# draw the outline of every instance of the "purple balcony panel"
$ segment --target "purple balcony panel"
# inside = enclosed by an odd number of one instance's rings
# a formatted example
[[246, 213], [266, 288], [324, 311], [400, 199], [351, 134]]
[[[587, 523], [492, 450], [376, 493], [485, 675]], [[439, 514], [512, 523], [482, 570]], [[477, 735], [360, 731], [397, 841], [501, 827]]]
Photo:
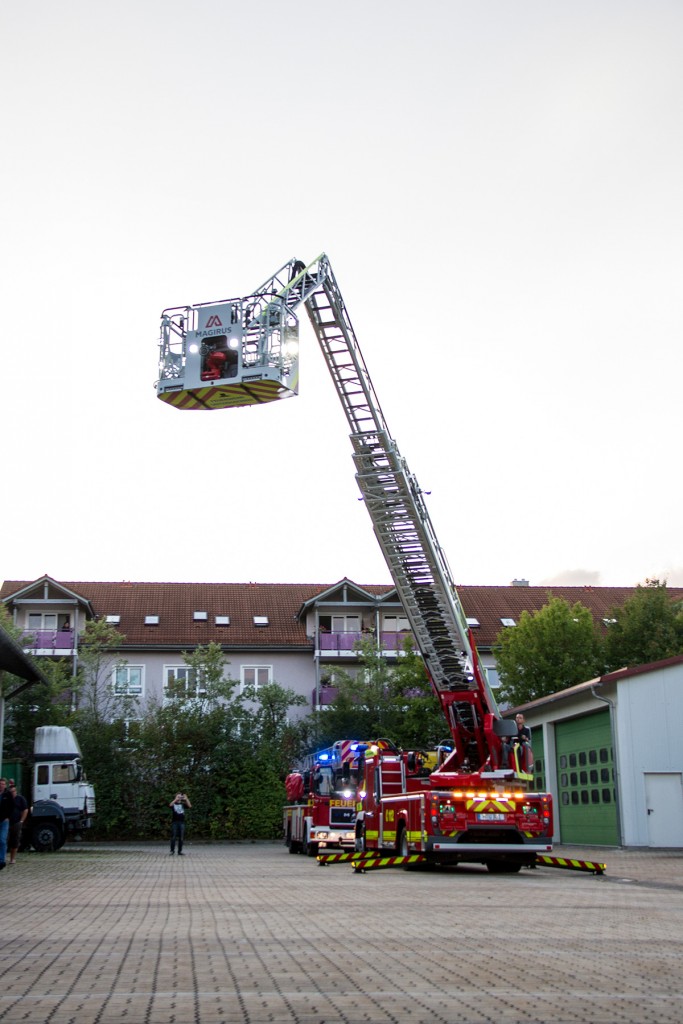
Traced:
[[354, 647], [361, 637], [361, 633], [357, 632], [328, 632], [319, 631], [319, 649], [324, 650], [349, 651], [353, 651]]
[[32, 649], [41, 649], [45, 650], [58, 649], [73, 649], [74, 634], [73, 630], [40, 630], [30, 630], [23, 634], [22, 643]]
[[380, 634], [380, 639], [383, 649], [389, 651], [399, 651], [403, 650], [406, 637], [413, 635], [407, 631], [401, 632], [384, 632]]
[[335, 700], [338, 694], [338, 688], [333, 686], [321, 686], [320, 691], [320, 703], [324, 705], [329, 705]]

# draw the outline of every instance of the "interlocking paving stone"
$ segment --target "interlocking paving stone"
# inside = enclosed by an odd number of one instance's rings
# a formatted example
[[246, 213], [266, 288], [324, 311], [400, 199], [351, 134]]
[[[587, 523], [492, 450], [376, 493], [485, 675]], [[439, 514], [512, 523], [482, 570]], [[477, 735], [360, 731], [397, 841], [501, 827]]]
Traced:
[[22, 854], [16, 867], [0, 873], [0, 1024], [298, 1024], [645, 1024], [678, 1024], [683, 1018], [683, 851], [561, 849], [560, 855], [608, 864], [605, 876], [545, 867], [510, 876], [491, 875], [478, 865], [440, 872], [394, 868], [359, 875], [346, 863], [321, 867], [313, 858], [289, 856], [281, 843], [201, 844], [187, 844], [185, 858], [169, 858], [165, 844], [71, 845], [52, 855]]

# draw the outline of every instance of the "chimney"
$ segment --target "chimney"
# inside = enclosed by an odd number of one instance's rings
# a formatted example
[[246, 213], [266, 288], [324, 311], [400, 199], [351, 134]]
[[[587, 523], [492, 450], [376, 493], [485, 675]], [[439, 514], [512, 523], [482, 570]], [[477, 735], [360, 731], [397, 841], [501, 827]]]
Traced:
[[515, 578], [510, 585], [514, 587], [529, 587], [529, 581], [525, 579], [519, 579]]

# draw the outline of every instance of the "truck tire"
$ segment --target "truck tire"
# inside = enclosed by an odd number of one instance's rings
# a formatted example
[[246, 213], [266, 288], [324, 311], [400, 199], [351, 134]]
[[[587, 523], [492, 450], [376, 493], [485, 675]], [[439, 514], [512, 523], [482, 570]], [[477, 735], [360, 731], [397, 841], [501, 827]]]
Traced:
[[286, 846], [287, 844], [289, 854], [298, 854], [298, 843], [292, 839], [291, 832], [291, 828], [289, 828], [287, 833]]
[[490, 873], [516, 873], [520, 871], [522, 866], [521, 862], [509, 860], [490, 860], [485, 863], [487, 868]]
[[318, 850], [318, 843], [309, 841], [309, 836], [308, 829], [306, 828], [302, 845], [302, 852], [309, 857], [313, 857], [317, 856]]
[[62, 847], [64, 843], [64, 837], [61, 830], [55, 824], [48, 822], [34, 825], [31, 832], [31, 844], [37, 852], [52, 852]]

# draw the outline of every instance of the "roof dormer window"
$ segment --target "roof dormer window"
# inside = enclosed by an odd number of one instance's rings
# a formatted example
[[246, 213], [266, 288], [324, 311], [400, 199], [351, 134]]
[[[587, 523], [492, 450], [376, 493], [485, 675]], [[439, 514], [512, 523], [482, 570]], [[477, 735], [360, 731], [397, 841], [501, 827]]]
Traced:
[[151, 615], [146, 615], [144, 621], [146, 625], [159, 625], [160, 618], [158, 614], [149, 614]]

